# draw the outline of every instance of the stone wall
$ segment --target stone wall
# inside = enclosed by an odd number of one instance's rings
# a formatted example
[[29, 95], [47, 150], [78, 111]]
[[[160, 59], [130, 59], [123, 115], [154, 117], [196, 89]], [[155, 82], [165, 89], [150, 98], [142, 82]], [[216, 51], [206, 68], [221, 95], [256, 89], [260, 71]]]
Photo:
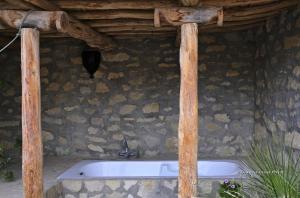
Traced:
[[256, 89], [255, 96], [256, 110], [255, 117], [256, 121], [255, 128], [255, 138], [260, 139], [268, 136], [268, 134], [285, 135], [287, 143], [294, 137], [293, 146], [300, 150], [300, 74], [300, 9], [298, 8], [283, 13], [278, 17], [271, 20], [263, 27], [257, 30], [255, 34], [257, 48], [255, 58], [256, 80]]
[[[42, 123], [44, 143], [44, 152], [48, 155], [63, 155], [80, 156], [86, 158], [117, 158], [117, 154], [120, 147], [120, 142], [126, 135], [130, 148], [139, 148], [142, 158], [176, 158], [177, 148], [177, 141], [179, 82], [178, 48], [175, 46], [175, 38], [158, 39], [158, 38], [149, 39], [119, 40], [119, 48], [109, 53], [103, 53], [103, 60], [94, 80], [89, 79], [88, 75], [82, 67], [80, 53], [84, 46], [82, 42], [70, 39], [42, 40], [41, 45], [42, 118]], [[252, 139], [254, 123], [254, 72], [252, 62], [255, 49], [251, 34], [247, 31], [237, 33], [219, 33], [200, 36], [199, 71], [200, 145], [199, 154], [200, 158], [235, 158], [246, 155], [247, 143]], [[8, 146], [12, 146], [12, 140], [21, 134], [20, 115], [21, 106], [20, 99], [21, 90], [20, 77], [20, 59], [19, 48], [11, 49], [0, 55], [1, 66], [0, 79], [6, 83], [1, 87], [0, 100], [0, 131], [1, 141], [5, 141]]]
[[[174, 198], [178, 197], [178, 183], [177, 179], [169, 179], [142, 179], [134, 180], [136, 179], [104, 180], [106, 179], [98, 180], [64, 180], [57, 185], [57, 194], [47, 196], [47, 198], [64, 198], [62, 197], [74, 198], [89, 197], [96, 198], [100, 197], [115, 198], [143, 198], [147, 197]], [[198, 181], [198, 196], [204, 198], [219, 197], [218, 192], [219, 186], [224, 180], [213, 179], [202, 179]]]

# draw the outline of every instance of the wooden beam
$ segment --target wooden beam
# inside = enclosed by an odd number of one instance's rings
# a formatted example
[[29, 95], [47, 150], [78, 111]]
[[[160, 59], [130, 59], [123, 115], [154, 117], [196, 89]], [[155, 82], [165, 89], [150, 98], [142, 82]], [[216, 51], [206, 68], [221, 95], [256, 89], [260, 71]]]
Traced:
[[84, 12], [80, 11], [70, 12], [71, 15], [79, 19], [83, 20], [102, 19], [152, 19], [153, 21], [154, 16], [153, 11], [143, 10], [105, 10], [105, 11], [98, 12], [100, 11], [92, 11]]
[[60, 8], [70, 10], [102, 10], [123, 9], [136, 9], [140, 10], [149, 9], [153, 9], [159, 7], [170, 7], [177, 6], [179, 5], [175, 2], [177, 1], [167, 0], [153, 0], [149, 1], [133, 0], [111, 0], [107, 1], [91, 0], [79, 1], [60, 0], [51, 1], [60, 7]]
[[171, 24], [177, 26], [181, 25], [185, 23], [195, 23], [204, 24], [209, 22], [213, 20], [218, 16], [218, 11], [222, 9], [221, 8], [215, 7], [205, 7], [193, 8], [183, 7], [180, 7], [176, 8], [157, 8], [155, 12], [157, 13], [158, 12], [160, 16], [161, 17]]
[[227, 21], [232, 21], [229, 19], [234, 18], [232, 19], [247, 18], [253, 18], [270, 13], [282, 11], [280, 10], [285, 9], [293, 5], [299, 4], [299, 1], [297, 0], [289, 0], [287, 1], [277, 1], [274, 3], [265, 5], [257, 6], [253, 7], [252, 9], [246, 8], [242, 8], [238, 10], [234, 9], [230, 9], [225, 12], [224, 15], [224, 20]]
[[1, 6], [2, 10], [7, 9], [7, 10], [12, 9], [31, 9], [36, 10], [37, 8], [37, 7], [25, 2], [22, 0], [4, 0], [10, 5], [14, 7], [10, 8], [9, 9], [9, 5], [7, 8], [3, 7], [2, 8]]
[[249, 6], [253, 6], [262, 5], [270, 3], [273, 3], [279, 0], [221, 0], [223, 1], [217, 0], [201, 0], [200, 5], [213, 6], [215, 6], [227, 8], [237, 7], [240, 6], [240, 7], [245, 6], [243, 7]]
[[[115, 43], [112, 39], [112, 38], [102, 33], [97, 32], [87, 25], [83, 23], [82, 23], [75, 18], [73, 16], [69, 15], [70, 22], [70, 26], [68, 26], [68, 30], [67, 30], [62, 33], [67, 33], [71, 36], [78, 39], [84, 40], [89, 46], [101, 49], [109, 50], [115, 47]], [[47, 0], [25, 0], [26, 2], [31, 4], [42, 9], [46, 10], [55, 11], [60, 10], [62, 9], [53, 3]]]
[[52, 11], [59, 11], [61, 10], [58, 6], [47, 0], [22, 0], [37, 7], [41, 8], [45, 10]]
[[25, 198], [43, 198], [43, 151], [41, 129], [41, 113], [40, 68], [39, 45], [39, 31], [31, 28], [24, 28], [21, 32], [21, 59], [22, 81], [22, 171], [24, 195]]
[[113, 27], [105, 27], [97, 28], [96, 30], [100, 32], [114, 32], [129, 31], [133, 31], [131, 32], [138, 31], [153, 31], [151, 32], [160, 31], [175, 31], [176, 29], [176, 27], [172, 27], [172, 26], [156, 28], [152, 26], [117, 26]]
[[[66, 28], [67, 25], [68, 27], [69, 22], [67, 14], [63, 12], [59, 11], [55, 12], [37, 11], [33, 11], [27, 16], [23, 26], [28, 27], [34, 27], [39, 29], [40, 30], [44, 31], [48, 31]], [[10, 10], [0, 10], [0, 22], [1, 22], [12, 28], [19, 28], [23, 20], [23, 19], [27, 14], [28, 13], [24, 11]]]
[[[72, 37], [85, 41], [89, 46], [101, 49], [110, 49], [114, 47], [114, 43], [111, 38], [103, 34], [99, 33], [85, 25], [71, 19], [68, 16], [65, 12], [61, 11], [32, 11], [27, 17], [24, 26], [27, 27], [35, 27], [43, 31], [47, 31], [56, 30], [59, 32], [68, 34]], [[8, 10], [0, 10], [0, 22], [4, 23], [9, 26], [13, 28], [19, 28], [23, 19], [28, 13], [24, 11]]]
[[175, 36], [175, 33], [173, 32], [149, 32], [143, 31], [141, 32], [110, 32], [106, 33], [109, 35], [120, 36], [147, 36], [147, 35], [151, 36], [160, 35]]
[[[113, 19], [99, 19], [101, 20], [96, 20], [86, 21], [85, 23], [94, 28], [95, 27], [110, 27], [115, 26], [113, 27], [120, 26], [153, 26], [153, 20], [151, 19]], [[169, 26], [169, 24], [167, 23], [162, 23], [161, 26]]]
[[71, 19], [70, 21], [70, 25], [63, 31], [60, 32], [64, 33], [69, 34], [71, 37], [79, 39], [84, 40], [89, 46], [97, 48], [101, 50], [109, 50], [115, 47], [116, 45], [112, 38], [102, 33], [100, 33], [96, 31], [88, 26], [82, 23], [80, 23], [75, 19]]
[[178, 135], [179, 143], [178, 147], [179, 151], [179, 198], [188, 198], [197, 197], [197, 184], [198, 180], [197, 165], [198, 141], [198, 73], [198, 25], [195, 23], [188, 23], [181, 26], [181, 35], [180, 58], [181, 77], [180, 86], [180, 101], [179, 124], [179, 130]]

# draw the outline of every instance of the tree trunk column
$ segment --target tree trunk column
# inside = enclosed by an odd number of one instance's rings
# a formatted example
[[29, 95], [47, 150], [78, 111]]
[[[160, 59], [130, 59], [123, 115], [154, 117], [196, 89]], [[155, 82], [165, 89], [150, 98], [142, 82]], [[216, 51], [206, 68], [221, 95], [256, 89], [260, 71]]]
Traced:
[[198, 87], [198, 74], [197, 76], [198, 68], [198, 25], [195, 23], [189, 23], [181, 25], [181, 35], [180, 58], [181, 77], [180, 88], [180, 103], [179, 126], [179, 172], [179, 198], [191, 198], [197, 196], [197, 180], [198, 182], [197, 168], [198, 135]]
[[39, 31], [32, 28], [23, 28], [21, 31], [21, 53], [22, 87], [22, 171], [24, 195], [25, 198], [43, 198], [43, 150], [41, 132], [41, 107], [40, 84], [40, 68], [39, 45]]

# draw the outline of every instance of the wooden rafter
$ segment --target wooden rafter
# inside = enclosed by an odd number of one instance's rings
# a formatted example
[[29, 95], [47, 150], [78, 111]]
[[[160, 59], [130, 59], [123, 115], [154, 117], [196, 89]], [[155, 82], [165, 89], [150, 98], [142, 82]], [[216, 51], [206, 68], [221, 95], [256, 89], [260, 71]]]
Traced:
[[[222, 9], [218, 7], [205, 7], [193, 8], [183, 7], [180, 7], [176, 8], [159, 8], [155, 9], [155, 17], [161, 17], [171, 24], [177, 26], [181, 25], [185, 23], [193, 23], [204, 24], [209, 22], [216, 18], [218, 15], [218, 11]], [[159, 21], [159, 19], [154, 19], [155, 21]]]
[[109, 11], [109, 10], [98, 12], [100, 11], [92, 11], [84, 12], [78, 11], [70, 12], [71, 15], [81, 20], [90, 20], [97, 19], [95, 20], [102, 19], [149, 19], [149, 20], [154, 18], [152, 10], [113, 10]]
[[[112, 39], [108, 36], [102, 33], [97, 32], [87, 25], [79, 21], [75, 18], [69, 15], [70, 23], [70, 24], [64, 33], [68, 34], [72, 37], [79, 39], [84, 40], [89, 46], [94, 47], [101, 49], [112, 49], [115, 45], [115, 44]], [[61, 8], [49, 1], [45, 0], [22, 0], [26, 3], [39, 8], [50, 11], [62, 11]], [[8, 0], [11, 1], [13, 0]]]
[[[40, 29], [38, 30], [47, 31], [56, 30], [61, 31], [66, 28], [69, 24], [69, 22], [67, 14], [61, 11], [52, 12], [42, 11], [32, 11], [27, 17], [25, 21], [24, 22], [23, 26], [28, 27], [34, 27]], [[23, 20], [23, 19], [27, 14], [28, 13], [24, 11], [8, 10], [0, 10], [0, 21], [8, 26], [12, 28], [19, 28]]]
[[253, 6], [262, 5], [270, 3], [273, 3], [279, 0], [200, 0], [202, 1], [198, 4], [201, 5], [218, 6], [226, 8], [229, 8], [241, 6]]
[[[103, 38], [98, 36], [101, 33], [96, 33], [94, 34], [87, 29], [83, 28], [77, 23], [73, 23], [65, 12], [59, 11], [51, 11], [53, 12], [45, 11], [32, 11], [27, 17], [25, 23], [22, 25], [26, 26], [35, 27], [43, 31], [50, 31], [57, 30], [58, 32], [65, 33], [73, 37], [86, 41], [90, 46], [99, 48], [100, 49], [112, 49], [112, 40], [108, 37]], [[23, 11], [7, 10], [0, 10], [0, 21], [10, 27], [15, 28], [19, 28], [23, 19], [28, 12]]]
[[[113, 19], [115, 20], [109, 19], [102, 19], [98, 20], [86, 21], [85, 23], [94, 28], [95, 27], [109, 27], [126, 26], [153, 26], [153, 19], [144, 19], [139, 20], [135, 19]], [[162, 27], [170, 25], [167, 23], [161, 23], [161, 25]]]
[[134, 9], [132, 10], [141, 9], [141, 10], [148, 9], [153, 9], [159, 7], [169, 7], [178, 6], [176, 2], [177, 1], [167, 0], [153, 0], [149, 1], [131, 0], [111, 0], [107, 1], [91, 0], [79, 1], [59, 0], [55, 0], [54, 3], [63, 9], [74, 10], [105, 10], [126, 9]]
[[58, 6], [47, 0], [23, 0], [23, 1], [33, 5], [42, 9], [52, 11], [57, 11], [61, 10]]
[[[28, 10], [31, 9], [37, 10], [42, 9], [49, 11], [63, 10], [67, 11], [72, 22], [76, 23], [76, 19], [80, 20], [86, 26], [79, 26], [79, 29], [84, 29], [88, 26], [101, 34], [109, 35], [105, 30], [117, 29], [119, 26], [122, 30], [126, 26], [134, 27], [139, 26], [144, 26], [143, 31], [139, 31], [139, 35], [144, 31], [149, 36], [148, 31], [153, 31], [149, 27], [153, 25], [167, 27], [171, 25], [163, 17], [159, 17], [153, 13], [153, 9], [157, 7], [158, 9], [174, 8], [180, 6], [179, 1], [175, 0], [111, 0], [107, 1], [87, 0], [76, 0], [72, 1], [66, 0], [2, 0], [0, 3], [0, 9]], [[214, 31], [229, 31], [229, 26], [234, 26], [233, 30], [246, 28], [261, 24], [263, 21], [280, 13], [284, 10], [300, 3], [299, 0], [212, 0], [184, 0], [181, 5], [185, 3], [185, 7], [191, 6], [195, 9], [203, 7], [213, 7], [224, 8], [219, 12], [218, 17], [214, 17], [210, 22], [200, 25], [198, 30], [211, 32]], [[137, 32], [139, 28], [128, 28], [128, 30], [120, 31], [115, 31], [124, 34], [127, 32], [132, 34]], [[0, 26], [1, 34], [5, 35], [12, 31]], [[160, 20], [153, 23], [153, 18]], [[168, 28], [165, 28], [166, 33], [169, 34]], [[8, 1], [10, 4], [4, 4]], [[73, 14], [75, 19], [71, 17]], [[174, 34], [177, 32], [174, 29]]]
[[22, 0], [4, 0], [10, 5], [14, 7], [10, 7], [4, 8], [6, 7], [1, 7], [3, 11], [3, 9], [15, 9], [17, 9], [15, 8], [22, 9], [32, 9], [34, 10], [39, 9], [37, 7], [29, 3], [25, 2]]

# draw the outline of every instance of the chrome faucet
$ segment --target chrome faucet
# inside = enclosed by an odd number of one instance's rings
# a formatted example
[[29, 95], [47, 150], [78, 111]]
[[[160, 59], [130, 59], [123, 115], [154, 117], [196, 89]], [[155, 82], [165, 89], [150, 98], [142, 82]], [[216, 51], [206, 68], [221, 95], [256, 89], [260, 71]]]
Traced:
[[129, 159], [131, 157], [139, 158], [139, 151], [137, 150], [133, 150], [129, 149], [129, 148], [126, 138], [124, 138], [121, 143], [121, 148], [122, 148], [120, 152], [119, 150], [119, 156], [123, 157], [124, 158]]

